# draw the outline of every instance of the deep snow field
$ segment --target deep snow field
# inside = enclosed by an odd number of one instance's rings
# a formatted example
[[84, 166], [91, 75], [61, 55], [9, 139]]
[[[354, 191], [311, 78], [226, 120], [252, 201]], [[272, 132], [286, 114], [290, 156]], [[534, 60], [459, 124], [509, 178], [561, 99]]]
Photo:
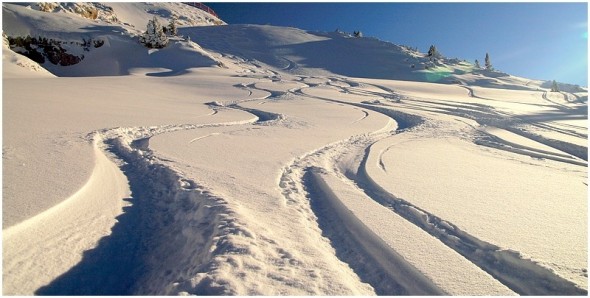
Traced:
[[[470, 63], [450, 58], [433, 63], [423, 54], [372, 38], [354, 38], [344, 33], [308, 32], [294, 28], [252, 25], [228, 25], [203, 11], [178, 3], [106, 3], [95, 21], [65, 10], [44, 13], [31, 6], [3, 3], [3, 32], [8, 36], [43, 36], [70, 42], [88, 38], [105, 41], [101, 47], [82, 50], [73, 46], [68, 50], [85, 54], [81, 62], [70, 66], [39, 64], [12, 51], [6, 38], [3, 43], [2, 202], [3, 295], [390, 295], [588, 295], [587, 89], [550, 92], [546, 82], [525, 79], [494, 71], [476, 70]], [[136, 40], [150, 18], [156, 14], [165, 25], [172, 14], [183, 15], [179, 33], [164, 50], [148, 50]]]

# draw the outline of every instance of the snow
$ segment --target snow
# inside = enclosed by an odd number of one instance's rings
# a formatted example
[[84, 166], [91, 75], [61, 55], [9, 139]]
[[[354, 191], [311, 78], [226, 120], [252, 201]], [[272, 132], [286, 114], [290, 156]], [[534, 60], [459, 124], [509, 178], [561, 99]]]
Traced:
[[[37, 215], [22, 222], [18, 225], [3, 230], [3, 281], [4, 285], [3, 294], [8, 295], [18, 295], [22, 293], [31, 293], [40, 287], [50, 282], [57, 276], [64, 273], [80, 261], [84, 251], [94, 248], [98, 240], [110, 233], [110, 227], [116, 223], [115, 217], [119, 215], [127, 203], [121, 199], [129, 197], [128, 183], [126, 178], [114, 163], [106, 157], [103, 151], [99, 149], [100, 139], [94, 141], [94, 167], [88, 181], [75, 193], [64, 201]], [[32, 274], [37, 278], [31, 279]], [[29, 260], [35, 260], [34, 264]]]
[[[14, 75], [35, 77], [40, 76], [51, 77], [55, 76], [37, 63], [26, 57], [18, 54], [14, 52], [9, 49], [8, 42], [4, 40], [2, 49], [3, 61], [7, 62], [2, 64], [3, 69], [3, 73], [7, 76], [16, 76]], [[30, 70], [29, 72], [22, 73], [22, 68]]]
[[[379, 169], [375, 160], [369, 175], [380, 185], [397, 197], [403, 198], [419, 207], [455, 224], [466, 232], [506, 249], [510, 248], [539, 261], [550, 260], [561, 267], [556, 271], [583, 284], [586, 278], [581, 274], [587, 259], [587, 238], [583, 234], [587, 229], [587, 216], [581, 210], [587, 210], [586, 189], [585, 183], [587, 176], [583, 169], [572, 165], [566, 169], [547, 169], [551, 162], [537, 163], [528, 159], [512, 161], [513, 156], [499, 157], [464, 142], [449, 140], [434, 141], [430, 140], [408, 140], [403, 137], [387, 144], [389, 150], [378, 158], [385, 165], [386, 173]], [[568, 250], [561, 249], [564, 243], [568, 243]], [[424, 171], [432, 174], [423, 176]], [[571, 177], [577, 172], [577, 179]]]
[[[354, 38], [342, 33], [310, 32], [294, 28], [253, 25], [200, 26], [219, 22], [212, 16], [179, 3], [108, 3], [117, 19], [86, 19], [72, 12], [41, 12], [25, 5], [3, 4], [3, 31], [9, 36], [44, 35], [63, 40], [100, 39], [105, 45], [82, 52], [85, 59], [73, 66], [41, 65], [10, 50], [5, 41], [3, 51], [3, 294], [8, 295], [204, 295], [517, 295], [587, 295], [587, 104], [581, 100], [588, 93], [548, 92], [545, 83], [473, 68], [469, 63], [448, 59], [434, 65], [422, 54], [372, 38]], [[174, 14], [182, 17], [178, 36], [164, 49], [150, 50], [140, 45], [136, 37], [155, 14], [163, 24]]]
[[[326, 174], [321, 174], [317, 179], [324, 182], [328, 189], [339, 196], [328, 199], [336, 201], [329, 204], [343, 204], [345, 209], [340, 212], [338, 206], [331, 206], [327, 208], [341, 213], [342, 221], [346, 223], [358, 220], [396, 252], [400, 254], [399, 258], [405, 260], [420, 272], [436, 286], [443, 289], [443, 293], [450, 295], [513, 295], [514, 293], [457, 253], [423, 231], [414, 228], [412, 224], [353, 188], [342, 183], [342, 179]], [[409, 293], [436, 294], [441, 293], [431, 290], [426, 290], [428, 287], [417, 282], [421, 279], [403, 271], [407, 279]], [[372, 242], [367, 239], [371, 233], [367, 231], [362, 231], [359, 242], [363, 244]], [[377, 260], [378, 265], [385, 266], [391, 261], [392, 256]], [[399, 271], [398, 266], [393, 266], [392, 271]], [[404, 277], [396, 276], [397, 280], [404, 281]], [[368, 253], [379, 254], [383, 250]]]

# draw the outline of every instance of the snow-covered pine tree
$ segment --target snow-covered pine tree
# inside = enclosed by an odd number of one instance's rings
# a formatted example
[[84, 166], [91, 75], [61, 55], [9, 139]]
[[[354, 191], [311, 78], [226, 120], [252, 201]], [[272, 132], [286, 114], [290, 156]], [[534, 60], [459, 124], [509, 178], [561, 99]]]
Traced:
[[146, 32], [140, 37], [140, 42], [149, 48], [161, 48], [165, 47], [168, 43], [168, 39], [166, 35], [163, 31], [163, 29], [160, 23], [154, 15], [153, 19], [148, 21], [147, 28]]
[[485, 66], [486, 70], [493, 70], [493, 67], [490, 60], [489, 55], [490, 54], [486, 53], [485, 60]]
[[435, 55], [437, 51], [435, 46], [433, 45], [431, 45], [428, 52], [428, 57], [435, 57]]
[[428, 52], [428, 56], [430, 61], [433, 61], [433, 59], [441, 59], [441, 55], [436, 46], [432, 45], [431, 45]]
[[553, 79], [551, 90], [551, 92], [559, 92], [559, 90], [557, 82], [554, 80]]
[[178, 30], [176, 24], [177, 19], [176, 15], [173, 15], [167, 27], [167, 34], [171, 36], [175, 36], [178, 34]]
[[475, 63], [475, 68], [477, 69], [481, 69], [481, 67], [479, 62], [476, 58]]

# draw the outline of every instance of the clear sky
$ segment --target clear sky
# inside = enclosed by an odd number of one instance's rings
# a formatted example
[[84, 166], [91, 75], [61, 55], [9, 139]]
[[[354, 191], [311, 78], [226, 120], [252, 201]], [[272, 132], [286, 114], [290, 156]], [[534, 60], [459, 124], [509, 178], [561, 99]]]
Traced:
[[295, 27], [312, 31], [333, 31], [337, 29], [348, 32], [361, 30], [364, 36], [371, 36], [397, 44], [417, 47], [422, 52], [426, 52], [432, 43], [445, 57], [465, 59], [472, 62], [477, 58], [482, 64], [487, 51], [495, 68], [508, 73], [533, 79], [555, 80], [588, 87], [588, 6], [587, 2], [569, 3], [374, 3], [274, 3], [269, 2], [249, 3], [219, 3], [205, 3], [216, 11], [220, 18], [230, 24], [264, 24]]

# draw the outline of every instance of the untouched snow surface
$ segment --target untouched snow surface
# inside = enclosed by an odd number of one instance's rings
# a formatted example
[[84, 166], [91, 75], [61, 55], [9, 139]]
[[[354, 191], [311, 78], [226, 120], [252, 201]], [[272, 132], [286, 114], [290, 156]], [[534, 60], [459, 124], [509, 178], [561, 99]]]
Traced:
[[74, 39], [89, 35], [106, 41], [102, 47], [90, 50], [79, 64], [65, 67], [38, 63], [12, 52], [5, 42], [3, 52], [3, 295], [175, 295], [179, 294], [240, 295], [587, 295], [587, 92], [548, 92], [542, 82], [474, 69], [466, 62], [448, 60], [432, 63], [422, 54], [371, 38], [354, 38], [342, 33], [312, 33], [293, 28], [247, 25], [196, 27], [190, 21], [213, 19], [202, 11], [190, 10], [177, 38], [164, 50], [148, 50], [137, 43], [138, 28], [154, 14], [164, 19], [183, 12], [182, 4], [111, 3], [116, 19], [89, 20], [72, 13], [43, 12], [21, 5], [3, 4], [4, 32], [11, 36], [24, 32]]

